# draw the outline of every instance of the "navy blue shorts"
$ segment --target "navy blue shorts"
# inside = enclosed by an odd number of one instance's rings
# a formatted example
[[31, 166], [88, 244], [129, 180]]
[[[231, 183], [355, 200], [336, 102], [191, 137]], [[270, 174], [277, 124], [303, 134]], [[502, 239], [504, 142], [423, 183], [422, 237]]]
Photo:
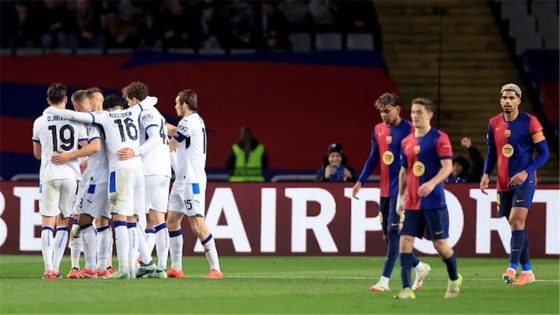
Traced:
[[405, 210], [403, 225], [399, 235], [405, 235], [429, 239], [429, 240], [446, 239], [448, 238], [449, 223], [449, 216], [447, 208], [442, 208], [440, 209], [434, 209], [414, 211], [409, 210]]
[[399, 227], [399, 221], [400, 219], [396, 212], [397, 196], [394, 197], [381, 197], [379, 206], [380, 206], [381, 223], [384, 235], [388, 235], [387, 234], [389, 230], [393, 230], [398, 231]]
[[499, 209], [499, 216], [509, 218], [510, 212], [513, 207], [524, 207], [530, 209], [535, 191], [535, 186], [522, 186], [513, 190], [504, 192], [498, 192], [498, 199], [497, 201]]

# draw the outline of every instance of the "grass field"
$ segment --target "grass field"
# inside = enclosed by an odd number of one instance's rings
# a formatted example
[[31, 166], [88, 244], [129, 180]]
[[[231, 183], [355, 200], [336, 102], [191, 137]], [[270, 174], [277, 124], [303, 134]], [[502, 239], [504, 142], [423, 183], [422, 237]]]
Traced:
[[[500, 278], [507, 259], [458, 259], [459, 269], [464, 278], [461, 294], [457, 300], [447, 300], [443, 298], [447, 283], [445, 267], [440, 259], [429, 257], [422, 260], [432, 265], [432, 272], [415, 300], [403, 301], [391, 298], [400, 288], [400, 273], [397, 265], [391, 284], [391, 292], [372, 294], [366, 289], [376, 281], [383, 262], [383, 258], [355, 257], [222, 257], [220, 261], [227, 279], [210, 281], [202, 279], [208, 269], [204, 257], [187, 258], [184, 262], [186, 279], [88, 280], [73, 280], [49, 281], [41, 280], [42, 260], [41, 256], [12, 256], [0, 255], [0, 313], [101, 313], [105, 314], [120, 313], [211, 313], [216, 314], [233, 313], [366, 314], [559, 314], [559, 259], [536, 259], [533, 263], [538, 282], [524, 287], [514, 287], [503, 284]], [[68, 272], [69, 262], [65, 260], [61, 269]]]

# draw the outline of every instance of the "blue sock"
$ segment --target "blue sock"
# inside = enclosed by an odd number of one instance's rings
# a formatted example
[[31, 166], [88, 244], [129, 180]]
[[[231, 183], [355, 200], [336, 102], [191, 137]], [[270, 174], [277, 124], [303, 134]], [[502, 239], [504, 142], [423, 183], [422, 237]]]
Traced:
[[383, 270], [383, 276], [389, 278], [390, 278], [396, 261], [399, 253], [399, 236], [397, 230], [390, 229], [387, 235], [387, 250], [386, 257]]
[[446, 264], [449, 277], [449, 279], [453, 281], [458, 279], [457, 267], [456, 260], [456, 256], [454, 253], [453, 255], [447, 258], [448, 259], [443, 259], [444, 263]]
[[402, 287], [405, 288], [411, 288], [411, 274], [413, 254], [411, 253], [401, 253], [400, 256], [401, 271]]
[[509, 267], [515, 270], [517, 269], [517, 266], [520, 258], [521, 252], [524, 246], [525, 240], [525, 231], [523, 230], [513, 230], [512, 233], [510, 244], [510, 250], [511, 248], [510, 257], [510, 262]]
[[420, 261], [414, 253], [412, 253], [412, 267], [414, 267], [419, 266], [417, 265], [421, 262]]
[[527, 271], [532, 270], [532, 266], [530, 261], [529, 252], [529, 241], [527, 232], [525, 230], [525, 239], [523, 248], [520, 255], [519, 261], [522, 267], [522, 271]]

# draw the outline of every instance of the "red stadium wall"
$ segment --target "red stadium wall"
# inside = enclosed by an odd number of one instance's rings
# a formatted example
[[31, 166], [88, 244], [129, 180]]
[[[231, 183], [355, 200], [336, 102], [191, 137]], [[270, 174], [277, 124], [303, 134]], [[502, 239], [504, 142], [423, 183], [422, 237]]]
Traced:
[[[223, 184], [209, 183], [207, 193], [207, 222], [215, 237], [221, 255], [370, 255], [383, 256], [385, 252], [378, 215], [379, 190], [373, 186], [362, 189], [359, 201], [351, 197], [351, 186], [347, 184]], [[509, 249], [509, 225], [505, 219], [496, 217], [495, 190], [490, 190], [488, 195], [482, 194], [476, 185], [456, 184], [446, 186], [446, 195], [450, 216], [450, 243], [461, 257], [504, 257]], [[0, 186], [0, 254], [40, 253], [40, 216], [37, 212], [39, 194], [36, 182], [11, 182], [1, 181]], [[527, 227], [531, 240], [531, 257], [557, 257], [560, 253], [559, 211], [560, 195], [559, 185], [541, 185], [536, 192]], [[202, 251], [202, 247], [196, 244], [188, 227], [184, 221], [185, 255]], [[429, 241], [417, 240], [415, 246], [418, 253], [431, 254], [436, 253]]]

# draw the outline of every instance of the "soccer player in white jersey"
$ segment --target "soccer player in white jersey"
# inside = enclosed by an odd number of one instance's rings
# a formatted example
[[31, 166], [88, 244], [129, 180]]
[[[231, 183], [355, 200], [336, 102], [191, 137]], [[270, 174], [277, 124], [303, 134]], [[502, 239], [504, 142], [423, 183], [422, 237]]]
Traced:
[[[141, 155], [144, 168], [145, 186], [146, 208], [149, 212], [146, 228], [147, 251], [151, 254], [153, 247], [147, 236], [149, 232], [153, 237], [158, 259], [158, 269], [164, 271], [158, 274], [165, 275], [169, 248], [169, 236], [165, 216], [167, 212], [171, 171], [171, 162], [166, 121], [157, 108], [153, 107], [144, 111], [140, 115], [140, 125], [141, 131], [140, 144], [140, 152], [134, 152], [131, 148], [120, 149], [119, 154], [121, 159], [127, 159], [135, 155]], [[135, 106], [143, 100], [138, 98], [147, 95], [147, 87], [140, 84], [135, 87], [129, 86], [122, 90], [130, 106]], [[145, 234], [139, 230], [140, 235]]]
[[[42, 217], [42, 227], [41, 236], [42, 252], [45, 266], [43, 278], [50, 280], [62, 278], [59, 271], [60, 264], [68, 239], [68, 230], [69, 220], [72, 214], [72, 205], [76, 196], [77, 182], [81, 177], [77, 160], [61, 165], [51, 163], [51, 157], [61, 151], [68, 151], [77, 150], [79, 143], [86, 145], [87, 132], [85, 125], [71, 121], [55, 114], [45, 113], [40, 117], [36, 119], [33, 126], [33, 151], [35, 158], [41, 160], [40, 177], [40, 192], [39, 211]], [[60, 83], [54, 83], [47, 89], [47, 100], [50, 108], [58, 108], [61, 112], [67, 104], [66, 87]], [[55, 225], [57, 228], [56, 235], [53, 239]]]
[[[67, 110], [49, 108], [46, 112], [50, 111], [65, 118], [83, 122], [100, 124], [104, 129], [109, 162], [109, 198], [110, 208], [115, 229], [117, 253], [119, 264], [118, 271], [112, 274], [110, 278], [123, 279], [130, 279], [135, 277], [135, 266], [134, 261], [130, 259], [136, 240], [130, 240], [127, 224], [127, 219], [135, 216], [135, 209], [144, 209], [144, 181], [142, 171], [142, 163], [139, 156], [128, 160], [119, 160], [117, 153], [122, 147], [129, 147], [139, 151], [139, 133], [138, 118], [141, 111], [145, 108], [154, 106], [157, 102], [157, 98], [147, 97], [140, 105], [127, 109], [122, 109], [124, 105], [121, 97], [110, 95], [104, 101], [103, 106], [105, 111], [101, 112], [80, 113]], [[155, 265], [143, 257], [143, 263], [155, 269]]]
[[181, 226], [181, 222], [184, 215], [188, 217], [191, 229], [204, 247], [205, 254], [211, 269], [205, 278], [210, 279], [222, 279], [224, 276], [220, 269], [219, 259], [214, 239], [206, 224], [204, 216], [205, 212], [205, 192], [207, 180], [205, 170], [207, 143], [206, 131], [204, 122], [197, 112], [198, 106], [196, 91], [187, 89], [180, 92], [176, 98], [175, 108], [178, 115], [182, 118], [172, 139], [170, 145], [171, 151], [176, 151], [177, 163], [175, 170], [175, 179], [169, 200], [168, 222], [170, 241], [170, 249], [172, 265], [167, 273], [168, 277], [180, 278], [184, 277], [182, 266], [183, 240]]
[[[130, 148], [123, 148], [118, 153], [120, 159], [125, 160], [138, 155], [142, 158], [145, 183], [145, 203], [144, 212], [137, 213], [138, 223], [129, 220], [129, 224], [136, 224], [136, 232], [138, 236], [138, 248], [141, 256], [151, 257], [151, 252], [149, 248], [143, 228], [154, 228], [156, 236], [156, 247], [158, 259], [158, 270], [154, 272], [145, 269], [142, 262], [136, 277], [146, 276], [156, 278], [166, 277], [165, 271], [167, 263], [169, 240], [167, 226], [165, 220], [165, 214], [167, 210], [171, 169], [170, 155], [168, 141], [166, 123], [164, 118], [154, 106], [141, 112], [140, 117], [140, 151], [135, 151]], [[121, 90], [129, 105], [133, 107], [139, 104], [148, 97], [149, 93], [147, 85], [141, 82], [133, 82]], [[151, 219], [148, 226], [139, 226], [144, 222], [148, 209]]]

